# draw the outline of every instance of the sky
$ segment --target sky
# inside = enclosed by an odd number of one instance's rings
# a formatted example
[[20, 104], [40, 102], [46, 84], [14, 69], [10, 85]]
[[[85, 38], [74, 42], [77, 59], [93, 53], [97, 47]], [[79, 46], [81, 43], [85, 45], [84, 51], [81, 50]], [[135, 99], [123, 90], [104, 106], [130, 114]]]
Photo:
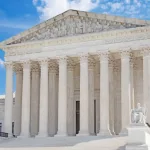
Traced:
[[[28, 29], [33, 26], [65, 11], [69, 9], [74, 9], [98, 13], [108, 14], [127, 17], [131, 18], [135, 18], [147, 20], [150, 20], [150, 0], [0, 0], [0, 42], [23, 31]], [[1, 49], [0, 52], [0, 95], [5, 93], [5, 77], [6, 73], [4, 65], [4, 53]], [[15, 92], [15, 73], [14, 76], [14, 85], [13, 89]]]

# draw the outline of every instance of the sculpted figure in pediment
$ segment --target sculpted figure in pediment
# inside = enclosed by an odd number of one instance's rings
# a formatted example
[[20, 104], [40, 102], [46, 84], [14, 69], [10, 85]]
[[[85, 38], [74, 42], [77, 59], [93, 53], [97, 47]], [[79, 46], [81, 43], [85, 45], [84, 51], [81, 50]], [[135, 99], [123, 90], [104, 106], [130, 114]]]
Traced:
[[95, 32], [99, 32], [103, 30], [103, 28], [102, 24], [100, 24], [97, 20], [95, 28]]
[[59, 35], [61, 36], [65, 36], [66, 34], [66, 28], [67, 30], [65, 22], [63, 21], [62, 20], [61, 25]]
[[80, 19], [76, 19], [76, 34], [82, 34], [83, 32], [83, 25]]
[[103, 25], [103, 29], [104, 31], [108, 31], [110, 29], [110, 25], [108, 21], [105, 22], [107, 23]]
[[74, 35], [75, 33], [75, 26], [76, 28], [75, 22], [73, 18], [70, 18], [70, 23], [68, 31], [68, 35]]

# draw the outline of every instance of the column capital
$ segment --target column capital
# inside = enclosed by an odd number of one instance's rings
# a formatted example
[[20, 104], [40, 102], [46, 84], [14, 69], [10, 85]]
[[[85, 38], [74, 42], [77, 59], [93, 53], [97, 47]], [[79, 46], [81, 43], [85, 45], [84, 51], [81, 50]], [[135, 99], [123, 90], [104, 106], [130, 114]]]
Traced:
[[132, 55], [131, 51], [125, 50], [127, 51], [121, 51], [120, 54], [121, 59], [123, 59], [130, 58]]
[[114, 61], [113, 71], [114, 70], [116, 72], [120, 71], [121, 68], [119, 62], [118, 61]]
[[16, 73], [17, 74], [22, 74], [23, 70], [22, 65], [18, 64], [15, 64], [14, 66], [14, 70]]
[[39, 65], [37, 63], [33, 63], [31, 67], [32, 72], [39, 72], [40, 70]]
[[130, 66], [133, 67], [134, 61], [135, 58], [132, 56], [130, 58]]
[[48, 65], [49, 61], [49, 59], [47, 58], [41, 58], [43, 59], [38, 59], [38, 61], [41, 67], [43, 65]]
[[141, 49], [140, 53], [143, 57], [147, 57], [150, 56], [150, 49], [148, 48], [142, 48], [142, 51]]
[[89, 55], [87, 54], [81, 54], [79, 55], [80, 61], [80, 63], [83, 63], [88, 61], [88, 59]]
[[69, 71], [73, 71], [75, 66], [74, 62], [71, 61], [70, 63], [70, 60], [67, 66], [67, 67]]
[[14, 67], [14, 63], [11, 61], [6, 62], [8, 61], [4, 62], [5, 67], [12, 68]]
[[63, 64], [67, 62], [68, 61], [68, 57], [66, 56], [59, 56], [61, 57], [57, 57], [58, 63], [62, 64], [63, 62]]
[[23, 68], [30, 68], [31, 64], [31, 61], [29, 60], [23, 60], [25, 61], [21, 61], [21, 64]]
[[90, 69], [94, 69], [95, 63], [94, 59], [89, 57], [88, 60], [88, 68]]
[[97, 52], [100, 62], [107, 61], [109, 60], [109, 52], [108, 51], [104, 52], [99, 51], [98, 54]]
[[49, 69], [49, 73], [57, 73], [58, 71], [58, 67], [56, 63], [54, 62], [50, 62], [48, 67]]

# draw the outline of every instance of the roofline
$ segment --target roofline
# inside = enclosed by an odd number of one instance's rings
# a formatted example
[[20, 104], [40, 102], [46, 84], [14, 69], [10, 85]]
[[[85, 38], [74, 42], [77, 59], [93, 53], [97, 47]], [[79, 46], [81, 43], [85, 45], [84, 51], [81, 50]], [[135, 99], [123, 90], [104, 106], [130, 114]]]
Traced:
[[100, 19], [106, 19], [111, 21], [115, 21], [129, 23], [139, 25], [146, 25], [144, 26], [150, 25], [150, 21], [146, 20], [142, 20], [134, 18], [129, 18], [118, 16], [105, 14], [101, 14], [90, 12], [81, 11], [70, 9], [56, 16], [45, 21], [30, 28], [16, 35], [1, 42], [0, 43], [0, 48], [3, 49], [3, 46], [13, 42], [14, 41], [38, 30], [46, 25], [54, 23], [54, 21], [57, 21], [71, 15], [85, 17], [89, 17], [94, 18], [96, 17]]

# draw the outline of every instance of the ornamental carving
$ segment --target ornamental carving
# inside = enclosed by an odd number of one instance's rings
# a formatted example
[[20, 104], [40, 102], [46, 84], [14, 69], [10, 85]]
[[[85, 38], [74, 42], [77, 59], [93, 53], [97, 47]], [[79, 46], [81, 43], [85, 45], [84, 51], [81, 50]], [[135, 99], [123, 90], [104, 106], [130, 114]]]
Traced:
[[[34, 43], [34, 42], [20, 44], [8, 46], [2, 49], [7, 53], [5, 53], [5, 57], [10, 56], [23, 55], [27, 54], [38, 53], [43, 52], [42, 48], [44, 47], [60, 45], [84, 42], [92, 41], [96, 40], [100, 40], [99, 43], [101, 45], [105, 44], [122, 43], [120, 42], [136, 41], [140, 39], [144, 40], [146, 39], [150, 39], [150, 33], [149, 35], [150, 29], [150, 27], [146, 27], [142, 28], [136, 28], [129, 30], [123, 30], [125, 31], [120, 30], [107, 32], [103, 32], [100, 34], [86, 34], [83, 36], [82, 37], [78, 36], [73, 36], [69, 38], [58, 38], [51, 40], [39, 41]], [[137, 47], [137, 50], [141, 50], [141, 47]], [[145, 45], [145, 49], [147, 47], [149, 47], [149, 45]], [[47, 51], [47, 49], [44, 49], [44, 51]], [[110, 49], [111, 51], [111, 48]]]
[[58, 71], [58, 64], [57, 66], [56, 62], [50, 62], [48, 67], [49, 69], [49, 73], [57, 73]]
[[61, 64], [66, 64], [68, 61], [68, 57], [67, 56], [63, 56], [61, 57], [60, 55], [58, 58], [57, 56], [58, 63]]
[[94, 18], [77, 16], [69, 16], [65, 18], [64, 18], [46, 26], [40, 28], [34, 32], [30, 33], [23, 37], [9, 44], [9, 45], [14, 44], [26, 42], [31, 41], [46, 40], [59, 37], [71, 36], [76, 35], [90, 33], [96, 33], [100, 32], [113, 30], [118, 29], [133, 28], [141, 26], [144, 26], [142, 25], [137, 25], [123, 22], [111, 21], [110, 20]]
[[23, 73], [23, 69], [21, 65], [22, 64], [15, 64], [14, 66], [14, 70], [16, 73], [17, 74], [22, 74]]
[[49, 59], [48, 58], [44, 58], [42, 59], [38, 59], [38, 61], [42, 69], [42, 66], [46, 66], [45, 65], [47, 66], [49, 62]]
[[87, 62], [88, 62], [89, 55], [87, 54], [82, 53], [81, 55], [80, 53], [80, 64]]
[[101, 62], [110, 60], [109, 59], [109, 52], [108, 51], [104, 52], [100, 52], [102, 51], [98, 52], [97, 51], [100, 61]]
[[94, 58], [89, 57], [88, 60], [88, 68], [93, 70], [96, 64]]
[[132, 54], [130, 50], [125, 50], [120, 52], [121, 59], [129, 58], [133, 55]]
[[10, 61], [8, 62], [4, 62], [5, 67], [8, 68], [13, 68], [14, 67], [14, 63]]
[[31, 70], [33, 72], [39, 72], [40, 71], [40, 67], [39, 67], [38, 63], [32, 63]]

